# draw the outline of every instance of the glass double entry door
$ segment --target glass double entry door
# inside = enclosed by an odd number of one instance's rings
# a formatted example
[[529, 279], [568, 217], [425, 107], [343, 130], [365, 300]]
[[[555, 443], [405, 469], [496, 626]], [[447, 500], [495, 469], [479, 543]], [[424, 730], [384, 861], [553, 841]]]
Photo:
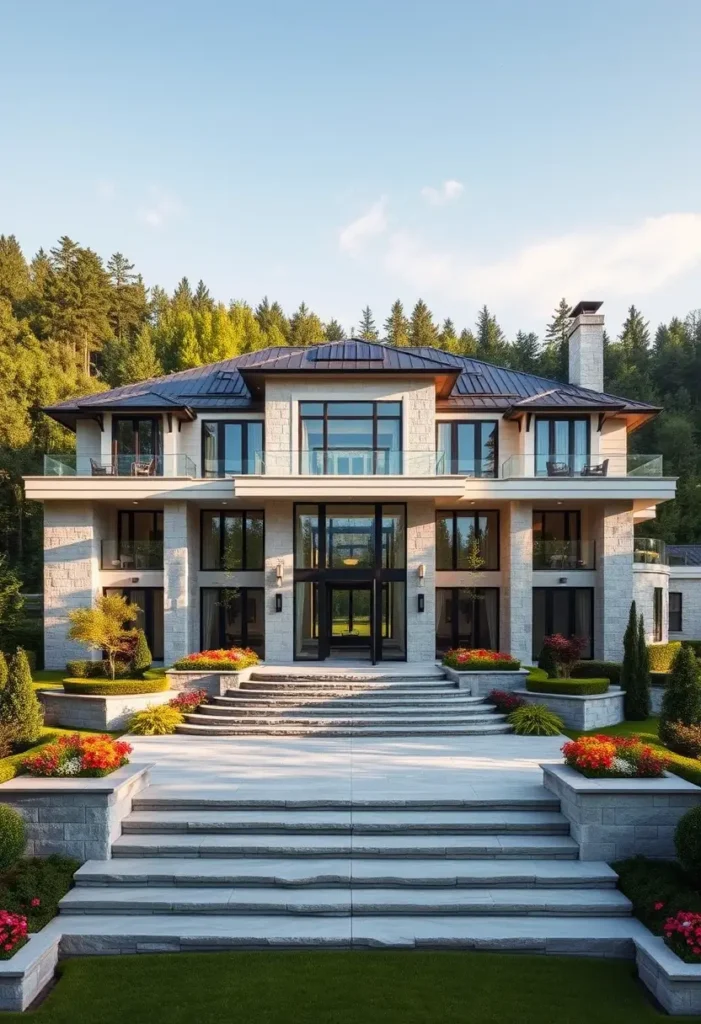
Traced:
[[296, 658], [317, 660], [338, 659], [366, 660], [373, 664], [381, 660], [402, 660], [406, 659], [405, 582], [385, 582], [374, 580], [350, 582], [341, 578], [315, 582], [296, 583], [295, 608]]

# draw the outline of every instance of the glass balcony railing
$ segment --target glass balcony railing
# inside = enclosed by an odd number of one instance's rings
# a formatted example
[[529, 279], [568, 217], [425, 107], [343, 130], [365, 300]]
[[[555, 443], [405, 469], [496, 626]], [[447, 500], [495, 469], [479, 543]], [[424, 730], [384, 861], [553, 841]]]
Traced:
[[77, 476], [110, 477], [120, 476], [141, 477], [159, 476], [170, 477], [193, 477], [197, 475], [194, 462], [186, 454], [174, 454], [154, 456], [146, 455], [137, 456], [133, 454], [125, 455], [117, 454], [110, 457], [99, 456], [77, 456], [73, 454], [46, 454], [44, 458], [44, 476]]
[[502, 477], [507, 478], [545, 478], [558, 479], [578, 477], [599, 479], [607, 477], [661, 477], [663, 473], [662, 456], [607, 452], [596, 456], [568, 453], [553, 453], [530, 455], [513, 455], [502, 464]]
[[298, 475], [307, 476], [433, 476], [443, 472], [444, 456], [443, 452], [427, 451], [420, 452], [382, 449], [349, 449], [286, 451], [282, 452], [264, 451], [260, 460], [260, 471], [267, 475], [280, 476]]
[[120, 541], [114, 540], [101, 540], [101, 569], [106, 570], [118, 569], [125, 570], [163, 570], [163, 540]]
[[634, 563], [642, 564], [663, 565], [668, 564], [666, 545], [664, 541], [658, 538], [635, 537], [633, 557]]
[[595, 565], [595, 542], [591, 541], [571, 540], [567, 541], [559, 540], [545, 540], [535, 539], [533, 547], [533, 570], [580, 570], [593, 569]]

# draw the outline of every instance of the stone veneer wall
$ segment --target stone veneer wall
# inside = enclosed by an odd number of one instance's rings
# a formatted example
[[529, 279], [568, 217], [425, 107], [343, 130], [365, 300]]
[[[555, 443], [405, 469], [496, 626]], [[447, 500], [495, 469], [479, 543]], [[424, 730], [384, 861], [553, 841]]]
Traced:
[[44, 505], [44, 610], [45, 666], [49, 668], [64, 668], [68, 659], [86, 658], [85, 646], [67, 639], [69, 625], [68, 616], [70, 611], [92, 605], [99, 592], [100, 539], [93, 507], [91, 503], [46, 501]]
[[[435, 660], [435, 506], [433, 501], [411, 500], [407, 503], [407, 585], [406, 589], [407, 613], [407, 662], [426, 662]], [[420, 594], [424, 594], [424, 612], [418, 612], [418, 599]], [[419, 579], [419, 564], [425, 565], [425, 575], [422, 586]]]
[[501, 650], [510, 653], [524, 664], [531, 664], [533, 639], [532, 635], [533, 579], [532, 561], [533, 557], [533, 505], [527, 502], [515, 501], [509, 503], [508, 513], [501, 527], [502, 535], [502, 572], [506, 573], [500, 595], [505, 606], [501, 614], [503, 636], [499, 637]]
[[58, 690], [39, 691], [38, 697], [44, 708], [44, 725], [99, 732], [106, 731], [116, 731], [126, 729], [133, 714], [150, 706], [165, 704], [175, 695], [169, 691], [165, 691], [136, 695], [103, 696], [95, 695], [68, 694]]
[[[665, 565], [657, 565], [634, 563], [633, 568], [633, 596], [635, 600], [638, 614], [643, 614], [647, 642], [650, 644], [654, 642], [666, 642], [668, 637], [668, 595], [669, 567]], [[654, 591], [657, 587], [663, 590], [662, 609], [662, 635], [660, 640], [654, 641]]]
[[522, 690], [517, 691], [518, 695], [529, 704], [543, 704], [560, 717], [566, 727], [582, 731], [587, 731], [617, 724], [624, 720], [623, 706], [624, 702], [624, 695], [620, 687], [610, 687], [609, 691], [603, 694], [595, 694], [587, 696], [539, 693]]
[[597, 565], [594, 615], [595, 657], [602, 660], [621, 662], [623, 637], [628, 620], [633, 592], [633, 512], [629, 503], [621, 502], [602, 503], [596, 525], [596, 561]]
[[[293, 659], [294, 616], [293, 551], [293, 501], [269, 501], [265, 507], [265, 660], [269, 664], [280, 664], [291, 663]], [[277, 565], [282, 563], [283, 573], [282, 587], [277, 586]], [[282, 612], [275, 612], [276, 594], [282, 595]]]
[[672, 566], [669, 570], [668, 587], [670, 592], [678, 592], [682, 594], [682, 631], [669, 633], [669, 640], [701, 639], [701, 567], [678, 567]]

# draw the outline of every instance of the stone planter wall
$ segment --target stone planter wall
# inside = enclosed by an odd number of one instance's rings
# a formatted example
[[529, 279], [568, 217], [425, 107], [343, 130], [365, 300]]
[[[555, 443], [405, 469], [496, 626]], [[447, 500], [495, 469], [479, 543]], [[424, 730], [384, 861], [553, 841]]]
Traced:
[[664, 1009], [671, 1015], [701, 1015], [701, 965], [685, 963], [664, 943], [663, 939], [648, 932], [640, 939], [635, 939], [636, 953], [636, 964], [640, 978]]
[[112, 731], [125, 730], [133, 713], [152, 705], [166, 704], [174, 694], [169, 690], [147, 694], [104, 696], [69, 694], [59, 690], [39, 691], [38, 696], [44, 708], [45, 716], [45, 725], [92, 731]]
[[53, 981], [58, 958], [61, 933], [56, 918], [39, 932], [30, 936], [29, 941], [10, 960], [0, 960], [0, 1011], [21, 1012], [27, 1009]]
[[202, 671], [169, 669], [166, 674], [169, 682], [170, 688], [177, 691], [205, 689], [212, 695], [225, 695], [228, 689], [237, 689], [243, 681], [248, 680], [252, 672], [259, 670], [261, 665], [247, 667], [239, 671], [218, 671], [212, 670]]
[[560, 799], [561, 810], [570, 823], [571, 835], [580, 846], [580, 860], [602, 860], [609, 862], [637, 855], [659, 858], [675, 858], [673, 835], [677, 823], [686, 810], [701, 803], [701, 789], [676, 776], [667, 774], [661, 779], [588, 779], [567, 765], [544, 764], [544, 786]]
[[19, 776], [0, 785], [0, 802], [14, 807], [25, 819], [28, 838], [26, 856], [47, 856], [57, 853], [83, 862], [89, 859], [110, 859], [112, 842], [120, 836], [122, 819], [130, 813], [133, 797], [148, 784], [149, 765], [128, 764], [104, 778], [47, 779]]
[[602, 728], [606, 726], [617, 724], [624, 719], [623, 705], [624, 701], [624, 694], [620, 687], [611, 687], [607, 693], [584, 696], [557, 694], [537, 693], [526, 690], [517, 690], [516, 693], [530, 704], [543, 704], [559, 716], [568, 728], [584, 731]]
[[485, 697], [494, 689], [511, 692], [523, 688], [528, 671], [524, 669], [512, 671], [478, 671], [462, 672], [443, 665], [442, 666], [447, 678], [457, 683], [460, 689], [468, 690], [472, 696]]

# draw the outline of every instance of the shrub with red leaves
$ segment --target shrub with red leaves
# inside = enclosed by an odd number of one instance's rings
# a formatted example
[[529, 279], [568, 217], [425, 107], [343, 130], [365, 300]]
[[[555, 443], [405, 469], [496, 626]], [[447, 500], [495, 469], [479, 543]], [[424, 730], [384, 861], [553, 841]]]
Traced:
[[494, 704], [498, 712], [508, 714], [526, 704], [525, 700], [516, 694], [506, 691], [495, 689], [489, 693], [487, 700], [491, 703]]
[[555, 662], [562, 677], [569, 678], [573, 667], [579, 661], [588, 642], [586, 638], [574, 636], [568, 638], [559, 633], [544, 638], [543, 648], [550, 653]]
[[177, 709], [182, 713], [193, 712], [201, 705], [207, 701], [209, 696], [208, 691], [204, 689], [189, 691], [184, 691], [173, 698], [168, 702], [169, 706]]

